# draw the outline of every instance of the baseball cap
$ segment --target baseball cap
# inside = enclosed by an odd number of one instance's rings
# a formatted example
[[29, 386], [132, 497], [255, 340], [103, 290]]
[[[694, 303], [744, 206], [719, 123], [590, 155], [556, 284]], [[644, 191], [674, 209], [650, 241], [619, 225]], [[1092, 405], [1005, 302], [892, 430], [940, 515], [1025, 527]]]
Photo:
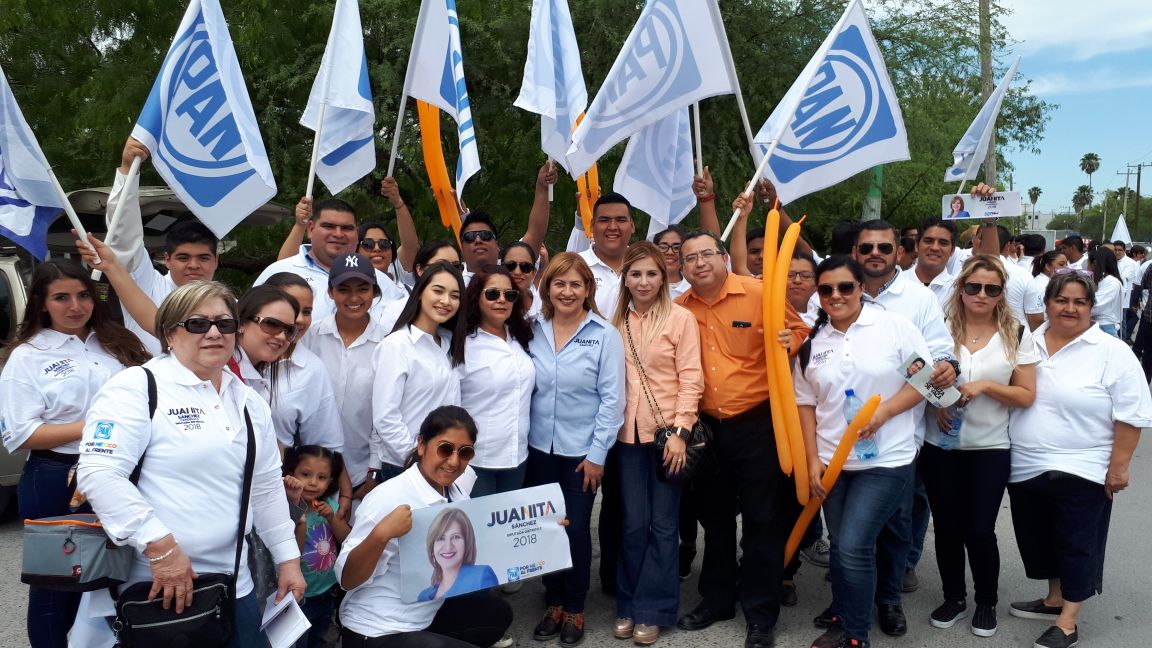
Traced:
[[375, 274], [375, 270], [369, 257], [361, 254], [351, 253], [336, 257], [333, 261], [329, 275], [329, 287], [334, 287], [352, 279], [362, 280], [374, 286], [378, 285]]

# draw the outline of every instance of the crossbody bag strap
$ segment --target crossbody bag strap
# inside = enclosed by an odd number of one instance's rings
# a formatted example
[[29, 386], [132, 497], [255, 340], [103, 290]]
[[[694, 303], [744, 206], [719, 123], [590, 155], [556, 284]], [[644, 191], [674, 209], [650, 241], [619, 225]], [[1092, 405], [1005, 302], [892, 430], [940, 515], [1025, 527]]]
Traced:
[[[141, 366], [146, 376], [146, 383], [147, 391], [149, 420], [153, 420], [158, 404], [158, 390], [155, 376], [152, 371], [145, 367]], [[146, 449], [142, 454], [129, 478], [130, 483], [137, 484], [139, 479]]]
[[655, 420], [658, 421], [662, 429], [669, 428], [660, 410], [655, 403], [654, 396], [651, 391], [644, 368], [634, 343], [630, 327], [630, 321], [627, 313], [625, 316], [625, 323], [626, 335], [630, 351], [637, 368], [640, 377], [642, 389], [644, 393]]
[[233, 577], [237, 578], [245, 540], [245, 531], [253, 480], [255, 457], [255, 443], [254, 428], [247, 407], [243, 411], [245, 420], [247, 441], [246, 446], [246, 454], [241, 499]]

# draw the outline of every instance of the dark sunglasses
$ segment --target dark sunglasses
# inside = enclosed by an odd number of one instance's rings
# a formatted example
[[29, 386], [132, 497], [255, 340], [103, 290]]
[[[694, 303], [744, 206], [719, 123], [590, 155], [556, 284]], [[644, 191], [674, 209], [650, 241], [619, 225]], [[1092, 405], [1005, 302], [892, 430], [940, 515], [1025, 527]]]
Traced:
[[238, 329], [238, 322], [236, 319], [228, 318], [213, 320], [201, 317], [193, 317], [177, 323], [175, 325], [183, 328], [188, 332], [194, 334], [206, 334], [214, 325], [221, 334], [234, 334]]
[[858, 284], [855, 282], [840, 282], [836, 284], [818, 284], [817, 291], [821, 297], [831, 297], [835, 291], [844, 296], [849, 296], [855, 293]]
[[857, 246], [857, 248], [860, 254], [865, 255], [871, 254], [874, 248], [884, 255], [891, 254], [895, 248], [893, 244], [889, 243], [881, 243], [877, 244], [869, 243], [862, 243]]
[[1000, 296], [1003, 292], [1003, 286], [998, 284], [988, 284], [973, 282], [966, 282], [963, 286], [963, 290], [966, 295], [973, 296], [977, 295], [982, 291], [989, 297], [994, 298]]
[[267, 317], [254, 316], [249, 319], [257, 324], [263, 332], [271, 336], [275, 336], [284, 333], [289, 341], [296, 339], [299, 329], [295, 324], [287, 324], [275, 318]]
[[439, 458], [444, 459], [450, 458], [453, 454], [457, 454], [460, 460], [467, 462], [472, 460], [475, 455], [475, 448], [471, 445], [464, 445], [457, 448], [451, 442], [443, 441], [436, 446], [436, 453]]
[[360, 247], [368, 250], [377, 249], [384, 251], [392, 249], [394, 243], [389, 239], [376, 239], [366, 238], [360, 241]]
[[508, 261], [503, 264], [508, 272], [513, 272], [518, 268], [522, 274], [527, 274], [535, 270], [535, 265], [529, 262], [520, 262]]
[[496, 237], [495, 233], [490, 230], [475, 230], [463, 234], [461, 237], [462, 241], [466, 243], [473, 243], [478, 239], [485, 242], [495, 241]]
[[486, 300], [492, 302], [496, 302], [502, 295], [506, 301], [511, 303], [516, 301], [519, 296], [519, 291], [515, 289], [508, 289], [488, 288], [483, 291], [483, 294]]

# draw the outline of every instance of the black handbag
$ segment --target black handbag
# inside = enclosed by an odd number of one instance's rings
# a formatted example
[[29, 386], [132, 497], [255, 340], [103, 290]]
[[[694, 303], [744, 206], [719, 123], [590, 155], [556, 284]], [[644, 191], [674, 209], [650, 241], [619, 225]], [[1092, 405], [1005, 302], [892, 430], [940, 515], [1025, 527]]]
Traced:
[[698, 476], [714, 469], [715, 463], [715, 453], [712, 446], [713, 433], [700, 416], [686, 439], [685, 462], [679, 471], [671, 473], [662, 460], [668, 437], [675, 434], [675, 428], [667, 425], [660, 409], [656, 404], [641, 360], [633, 342], [629, 320], [625, 317], [625, 328], [628, 345], [639, 374], [642, 388], [654, 417], [660, 426], [655, 435], [655, 442], [659, 457], [658, 477], [661, 481], [681, 485], [685, 484]]
[[193, 580], [193, 595], [191, 604], [180, 614], [176, 614], [174, 605], [165, 610], [160, 595], [148, 602], [152, 585], [150, 581], [138, 583], [120, 592], [115, 588], [111, 591], [116, 599], [116, 616], [112, 627], [119, 645], [125, 648], [149, 648], [157, 646], [205, 648], [224, 648], [230, 643], [235, 627], [236, 577], [240, 567], [255, 461], [255, 440], [253, 426], [246, 407], [244, 413], [247, 437], [247, 443], [234, 566], [232, 574], [210, 573], [202, 574]]

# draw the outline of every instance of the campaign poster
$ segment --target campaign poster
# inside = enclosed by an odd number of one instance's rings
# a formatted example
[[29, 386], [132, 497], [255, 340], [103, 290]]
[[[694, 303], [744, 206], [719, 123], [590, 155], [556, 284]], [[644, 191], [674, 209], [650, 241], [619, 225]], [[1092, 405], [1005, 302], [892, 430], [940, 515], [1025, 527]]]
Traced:
[[399, 562], [401, 569], [401, 599], [405, 602], [429, 601], [463, 594], [572, 567], [568, 536], [560, 523], [566, 516], [562, 492], [557, 483], [413, 510], [412, 529], [399, 539]]
[[954, 386], [943, 389], [937, 388], [928, 383], [933, 372], [933, 364], [917, 354], [912, 356], [902, 365], [899, 370], [904, 379], [921, 393], [929, 404], [939, 408], [946, 408], [955, 403], [960, 397], [960, 393]]
[[991, 195], [975, 198], [970, 195], [958, 194], [948, 194], [943, 196], [941, 200], [941, 215], [944, 220], [979, 219], [1020, 216], [1022, 207], [1019, 192], [997, 192]]

